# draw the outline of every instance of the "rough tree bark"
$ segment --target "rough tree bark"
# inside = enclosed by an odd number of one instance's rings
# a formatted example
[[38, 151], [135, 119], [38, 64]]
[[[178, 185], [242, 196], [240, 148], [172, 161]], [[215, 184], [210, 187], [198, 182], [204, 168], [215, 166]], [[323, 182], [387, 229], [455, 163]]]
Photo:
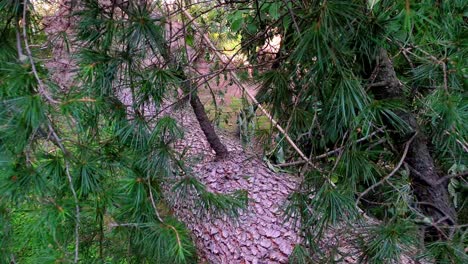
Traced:
[[211, 148], [215, 151], [217, 160], [222, 160], [228, 156], [228, 151], [226, 147], [220, 140], [213, 126], [206, 113], [204, 106], [200, 100], [196, 90], [192, 86], [185, 76], [183, 74], [183, 78], [184, 82], [183, 85], [183, 89], [189, 98], [190, 104], [194, 111], [197, 120]]
[[[446, 180], [441, 184], [437, 182], [444, 176], [438, 174], [434, 161], [428, 148], [425, 136], [419, 127], [415, 116], [408, 110], [396, 113], [402, 120], [406, 122], [416, 135], [413, 141], [410, 145], [405, 161], [410, 169], [410, 178], [412, 182], [412, 187], [415, 195], [418, 200], [419, 207], [427, 216], [431, 217], [434, 223], [453, 225], [456, 223], [456, 213], [449, 198]], [[374, 73], [375, 77], [371, 90], [377, 99], [400, 99], [405, 102], [402, 86], [396, 75], [395, 70], [386, 50], [381, 49], [376, 65]], [[444, 236], [438, 228], [430, 227], [430, 235]], [[400, 141], [406, 137], [400, 134], [393, 134], [395, 141]]]

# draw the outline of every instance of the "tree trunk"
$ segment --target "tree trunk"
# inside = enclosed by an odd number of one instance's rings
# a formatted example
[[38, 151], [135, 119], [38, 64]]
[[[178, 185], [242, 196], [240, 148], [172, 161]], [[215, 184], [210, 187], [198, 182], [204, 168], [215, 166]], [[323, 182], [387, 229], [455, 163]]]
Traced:
[[213, 150], [215, 151], [216, 155], [216, 159], [220, 160], [226, 158], [228, 154], [228, 151], [224, 144], [220, 140], [216, 132], [205, 111], [204, 107], [199, 98], [195, 92], [190, 95], [190, 103], [194, 111], [196, 118], [198, 121], [203, 132], [206, 137], [208, 142]]
[[[410, 178], [412, 182], [412, 187], [415, 195], [418, 200], [419, 207], [427, 216], [431, 217], [434, 223], [452, 225], [456, 224], [456, 213], [449, 198], [447, 186], [447, 181], [441, 183], [437, 183], [442, 176], [438, 174], [434, 161], [428, 148], [425, 136], [418, 126], [415, 116], [408, 110], [405, 112], [398, 112], [397, 114], [402, 120], [406, 122], [416, 135], [413, 141], [410, 145], [405, 161], [410, 169]], [[377, 99], [400, 99], [405, 101], [401, 82], [397, 78], [393, 65], [387, 54], [386, 50], [382, 49], [376, 65], [374, 85], [371, 85], [371, 90]], [[428, 235], [432, 236], [436, 235], [439, 237], [444, 236], [439, 228], [433, 226], [429, 228]], [[395, 133], [394, 137], [395, 141], [400, 141], [408, 136]]]
[[197, 94], [196, 89], [194, 90], [192, 86], [183, 73], [183, 80], [185, 80], [183, 84], [183, 89], [189, 98], [190, 104], [194, 111], [197, 120], [208, 142], [213, 150], [215, 151], [217, 160], [222, 160], [228, 156], [228, 151], [226, 147], [220, 140], [212, 124], [207, 115], [204, 107]]

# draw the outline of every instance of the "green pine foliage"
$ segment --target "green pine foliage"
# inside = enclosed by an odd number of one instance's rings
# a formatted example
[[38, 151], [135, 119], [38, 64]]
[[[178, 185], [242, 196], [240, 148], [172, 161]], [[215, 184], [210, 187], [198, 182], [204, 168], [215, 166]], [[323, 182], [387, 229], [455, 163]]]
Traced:
[[[419, 242], [417, 228], [432, 221], [418, 210], [408, 177], [409, 169], [404, 165], [390, 178], [373, 187], [364, 197], [359, 197], [362, 192], [383, 179], [398, 164], [401, 154], [395, 148], [407, 141], [412, 135], [411, 127], [399, 115], [410, 109], [429, 141], [429, 147], [442, 176], [466, 172], [467, 153], [466, 68], [466, 32], [466, 1], [368, 1], [319, 0], [315, 1], [253, 1], [238, 4], [234, 15], [228, 19], [232, 31], [242, 36], [242, 49], [252, 64], [257, 63], [258, 50], [265, 44], [268, 37], [277, 34], [282, 37], [278, 52], [270, 69], [257, 73], [256, 77], [262, 85], [256, 98], [269, 108], [274, 117], [287, 128], [289, 134], [307, 156], [318, 165], [319, 169], [306, 165], [299, 170], [304, 176], [300, 190], [290, 196], [286, 214], [299, 219], [310, 253], [317, 255], [315, 238], [323, 233], [327, 226], [345, 222], [355, 224], [356, 206], [360, 207], [364, 212], [383, 221], [381, 225], [365, 228], [362, 247], [362, 261], [377, 263], [399, 262], [401, 255], [422, 247], [434, 259], [448, 263], [463, 263], [467, 261], [466, 253], [453, 250], [441, 250], [441, 245], [451, 248], [452, 243], [460, 246], [466, 243], [466, 193], [462, 189], [466, 187], [466, 178], [452, 179], [448, 187], [453, 199], [461, 199], [464, 205], [457, 207], [461, 225], [453, 228], [447, 242], [426, 243], [425, 247]], [[376, 73], [374, 63], [382, 47], [388, 51], [404, 90], [405, 100], [389, 98], [377, 100], [373, 92]], [[272, 162], [284, 165], [301, 159], [295, 150], [286, 144], [277, 143], [267, 149], [282, 148], [281, 159], [276, 156], [268, 156]], [[298, 247], [292, 263], [304, 263], [307, 259]], [[278, 133], [273, 129], [267, 141], [270, 145]], [[403, 134], [400, 141], [395, 140], [394, 134]], [[242, 16], [243, 22], [238, 22], [237, 15]], [[462, 236], [464, 241], [456, 240], [456, 236]], [[442, 251], [451, 257], [439, 255]], [[360, 202], [355, 205], [356, 196]]]
[[[332, 263], [336, 257], [320, 249], [320, 241], [330, 226], [358, 228], [356, 239], [361, 263], [398, 263], [406, 255], [439, 263], [467, 263], [467, 188], [466, 173], [468, 153], [468, 103], [466, 98], [467, 52], [467, 3], [463, 0], [440, 1], [434, 0], [403, 1], [375, 0], [323, 0], [301, 1], [260, 0], [255, 1], [223, 1], [190, 6], [188, 10], [195, 14], [212, 39], [240, 41], [234, 52], [244, 54], [253, 66], [263, 61], [258, 51], [269, 37], [281, 35], [281, 44], [270, 68], [262, 64], [253, 76], [261, 85], [256, 97], [271, 113], [313, 163], [287, 170], [299, 173], [303, 179], [297, 191], [291, 194], [285, 207], [285, 215], [300, 227], [305, 243], [295, 246], [290, 263]], [[197, 209], [197, 217], [214, 217], [224, 214], [235, 217], [247, 206], [247, 192], [241, 191], [225, 194], [211, 193], [192, 173], [183, 155], [172, 148], [173, 143], [184, 136], [183, 130], [172, 117], [155, 116], [184, 82], [182, 71], [187, 59], [184, 53], [172, 54], [166, 36], [162, 1], [125, 1], [118, 7], [107, 7], [95, 0], [81, 0], [74, 10], [76, 36], [64, 38], [76, 62], [74, 85], [64, 90], [52, 81], [43, 61], [52, 55], [51, 47], [43, 45], [46, 39], [34, 1], [0, 0], [0, 263], [197, 263], [197, 258], [189, 230], [172, 215], [170, 207], [179, 201]], [[396, 148], [414, 139], [413, 131], [400, 115], [408, 109], [416, 118], [440, 175], [450, 175], [448, 190], [459, 217], [457, 225], [440, 227], [447, 231], [443, 239], [421, 240], [424, 230], [437, 225], [419, 209], [412, 189], [411, 168], [400, 162], [402, 155]], [[404, 99], [376, 99], [375, 62], [381, 48], [387, 50], [404, 91]], [[265, 154], [269, 164], [295, 162], [300, 158], [272, 126], [266, 138]], [[253, 140], [255, 105], [245, 105], [240, 120], [243, 144]], [[184, 42], [193, 48], [198, 47], [193, 30], [188, 26]], [[371, 224], [362, 218], [363, 213], [376, 219]]]
[[[36, 48], [32, 48], [32, 56], [38, 76], [34, 74], [29, 59], [25, 61], [17, 57], [14, 20], [21, 1], [0, 1], [0, 27], [3, 31], [0, 67], [0, 166], [0, 263], [101, 263], [195, 263], [197, 258], [189, 230], [171, 214], [164, 189], [187, 170], [180, 164], [179, 155], [172, 147], [174, 141], [183, 138], [183, 130], [172, 117], [146, 117], [160, 110], [164, 101], [172, 96], [181, 82], [175, 71], [160, 64], [147, 65], [146, 59], [161, 59], [167, 52], [163, 22], [154, 16], [156, 4], [130, 6], [124, 15], [105, 8], [96, 1], [83, 1], [78, 11], [73, 14], [78, 20], [76, 27], [79, 46], [72, 46], [77, 63], [75, 85], [64, 92], [57, 89], [42, 62], [44, 53]], [[224, 195], [210, 193], [200, 182], [192, 182], [199, 196], [200, 211], [233, 214], [246, 206], [247, 198], [245, 191]], [[29, 44], [40, 44], [44, 37], [43, 32], [31, 30], [38, 25], [28, 20], [26, 25]], [[132, 104], [128, 107], [119, 100], [120, 95], [130, 96]], [[51, 93], [53, 101], [45, 96], [39, 82]], [[33, 15], [34, 6], [30, 3], [27, 14], [28, 19]], [[179, 197], [183, 197], [183, 189], [178, 189]], [[25, 46], [23, 37], [21, 47]]]

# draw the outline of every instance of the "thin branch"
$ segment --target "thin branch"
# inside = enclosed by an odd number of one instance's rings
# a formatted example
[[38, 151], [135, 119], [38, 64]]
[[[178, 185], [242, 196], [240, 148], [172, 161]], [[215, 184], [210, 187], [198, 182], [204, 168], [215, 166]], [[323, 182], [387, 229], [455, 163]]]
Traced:
[[[325, 158], [343, 150], [344, 146], [332, 150], [317, 156], [311, 158], [313, 159], [310, 160], [316, 160]], [[375, 135], [381, 132], [382, 132], [385, 127], [382, 127], [372, 133], [357, 140], [356, 143], [359, 143], [366, 140]], [[302, 160], [298, 161], [296, 161], [288, 163], [280, 164], [279, 164], [275, 166], [281, 167], [285, 167], [299, 165], [306, 163], [306, 161]]]
[[15, 27], [16, 42], [17, 48], [18, 57], [19, 61], [23, 61], [25, 56], [22, 49], [21, 40], [20, 32], [18, 28], [19, 28], [18, 22], [17, 25]]
[[[69, 163], [66, 157], [67, 153], [68, 153], [57, 134], [49, 121], [48, 127], [52, 136], [53, 136], [53, 140], [59, 147], [62, 151], [64, 155], [64, 160], [66, 173], [70, 188], [71, 189], [75, 205], [76, 214], [75, 225], [75, 242], [74, 259], [74, 263], [78, 263], [79, 259], [79, 243], [80, 213], [79, 202], [77, 194], [73, 184], [73, 180], [70, 172], [70, 168]], [[26, 17], [29, 1], [30, 0], [24, 0], [23, 5], [23, 14], [22, 21], [23, 39], [24, 43], [26, 52], [30, 62], [33, 73], [36, 79], [38, 84], [39, 94], [45, 98], [49, 103], [54, 104], [59, 102], [53, 99], [45, 88], [43, 83], [38, 74], [31, 51], [29, 45], [27, 35], [27, 15]]]
[[425, 183], [430, 186], [435, 186], [435, 183], [430, 180], [426, 177], [425, 177], [417, 170], [407, 163], [405, 162], [404, 164], [410, 171], [413, 175], [413, 177], [415, 177], [419, 180], [424, 182]]
[[150, 179], [151, 178], [147, 177], [147, 181], [150, 197], [151, 203], [153, 208], [155, 212], [155, 214], [158, 220], [162, 223], [164, 223], [164, 222], [159, 213], [153, 196], [151, 185]]
[[123, 224], [115, 223], [111, 223], [107, 226], [112, 228], [115, 227], [138, 227], [142, 225], [143, 224], [137, 223], [121, 223]]
[[410, 45], [410, 48], [406, 48], [396, 41], [393, 40], [387, 37], [387, 40], [393, 43], [397, 44], [407, 60], [409, 61], [412, 68], [414, 67], [408, 57], [406, 53], [408, 53], [416, 57], [421, 58], [421, 57], [411, 51], [411, 47], [416, 49], [422, 53], [435, 63], [441, 66], [442, 67], [443, 75], [443, 85], [445, 93], [448, 93], [448, 73], [447, 69], [446, 58], [440, 59], [437, 58], [433, 55], [418, 46], [414, 45]]
[[294, 13], [290, 7], [289, 8], [288, 1], [284, 0], [283, 1], [285, 4], [290, 14], [294, 25], [297, 32], [298, 32], [299, 36], [301, 36], [301, 32], [299, 28], [296, 20], [295, 17]]
[[444, 183], [447, 180], [452, 178], [463, 177], [467, 176], [468, 175], [468, 171], [467, 171], [460, 173], [456, 174], [452, 174], [444, 176], [438, 180], [435, 184], [435, 185], [439, 185]]
[[50, 122], [49, 121], [48, 127], [51, 134], [54, 139], [54, 142], [57, 144], [64, 154], [64, 158], [65, 168], [66, 173], [70, 188], [71, 189], [75, 205], [75, 211], [76, 215], [75, 224], [75, 242], [74, 259], [74, 263], [78, 263], [79, 257], [79, 239], [80, 217], [80, 212], [78, 196], [74, 187], [73, 180], [70, 171], [70, 166], [66, 156], [68, 152], [65, 148]]
[[43, 83], [38, 74], [30, 48], [28, 43], [27, 34], [27, 29], [26, 25], [27, 25], [26, 15], [28, 7], [29, 1], [30, 0], [24, 0], [23, 7], [23, 16], [22, 20], [23, 34], [23, 39], [25, 47], [31, 66], [31, 68], [35, 77], [37, 81], [39, 90], [39, 94], [45, 98], [48, 101], [53, 104], [55, 104], [59, 102], [55, 100], [54, 100], [45, 88], [45, 87]]
[[[449, 221], [453, 224], [456, 224], [456, 221], [445, 212], [444, 211], [444, 210], [440, 208], [436, 205], [432, 203], [428, 202], [420, 201], [421, 202], [417, 202], [417, 204], [424, 205], [428, 206], [436, 210], [441, 214], [445, 216], [442, 219], [447, 220], [451, 220]], [[437, 222], [441, 222], [441, 220], [440, 218]]]
[[405, 146], [404, 151], [400, 160], [393, 170], [386, 176], [379, 181], [368, 188], [359, 195], [355, 203], [356, 205], [357, 206], [361, 198], [365, 196], [368, 193], [383, 183], [387, 181], [398, 171], [403, 164], [408, 152], [409, 148], [410, 145], [416, 136], [417, 132], [405, 143]]

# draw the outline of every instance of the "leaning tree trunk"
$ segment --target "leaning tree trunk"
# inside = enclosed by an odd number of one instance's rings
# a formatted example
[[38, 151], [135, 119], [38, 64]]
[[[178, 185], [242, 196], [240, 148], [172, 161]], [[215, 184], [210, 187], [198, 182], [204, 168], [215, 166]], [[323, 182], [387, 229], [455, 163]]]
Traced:
[[217, 160], [222, 160], [228, 156], [228, 151], [226, 147], [220, 140], [213, 126], [206, 113], [204, 106], [200, 100], [196, 90], [192, 86], [189, 80], [182, 73], [184, 82], [183, 87], [184, 93], [186, 93], [189, 98], [190, 104], [194, 111], [197, 120], [211, 148], [215, 151]]
[[[418, 126], [415, 115], [408, 110], [396, 113], [402, 120], [406, 122], [416, 135], [409, 147], [405, 161], [410, 170], [410, 177], [414, 193], [418, 201], [418, 206], [427, 216], [431, 217], [434, 223], [454, 225], [456, 221], [456, 213], [450, 201], [447, 186], [447, 181], [439, 182], [442, 176], [438, 174], [434, 161], [428, 148], [425, 136]], [[389, 58], [386, 50], [382, 49], [379, 55], [375, 71], [375, 80], [371, 85], [373, 93], [377, 99], [400, 99], [405, 101], [401, 82], [397, 78], [392, 62]], [[443, 236], [440, 229], [432, 225], [428, 234], [432, 236], [434, 235]], [[394, 134], [395, 141], [400, 141], [408, 136], [398, 134]]]

